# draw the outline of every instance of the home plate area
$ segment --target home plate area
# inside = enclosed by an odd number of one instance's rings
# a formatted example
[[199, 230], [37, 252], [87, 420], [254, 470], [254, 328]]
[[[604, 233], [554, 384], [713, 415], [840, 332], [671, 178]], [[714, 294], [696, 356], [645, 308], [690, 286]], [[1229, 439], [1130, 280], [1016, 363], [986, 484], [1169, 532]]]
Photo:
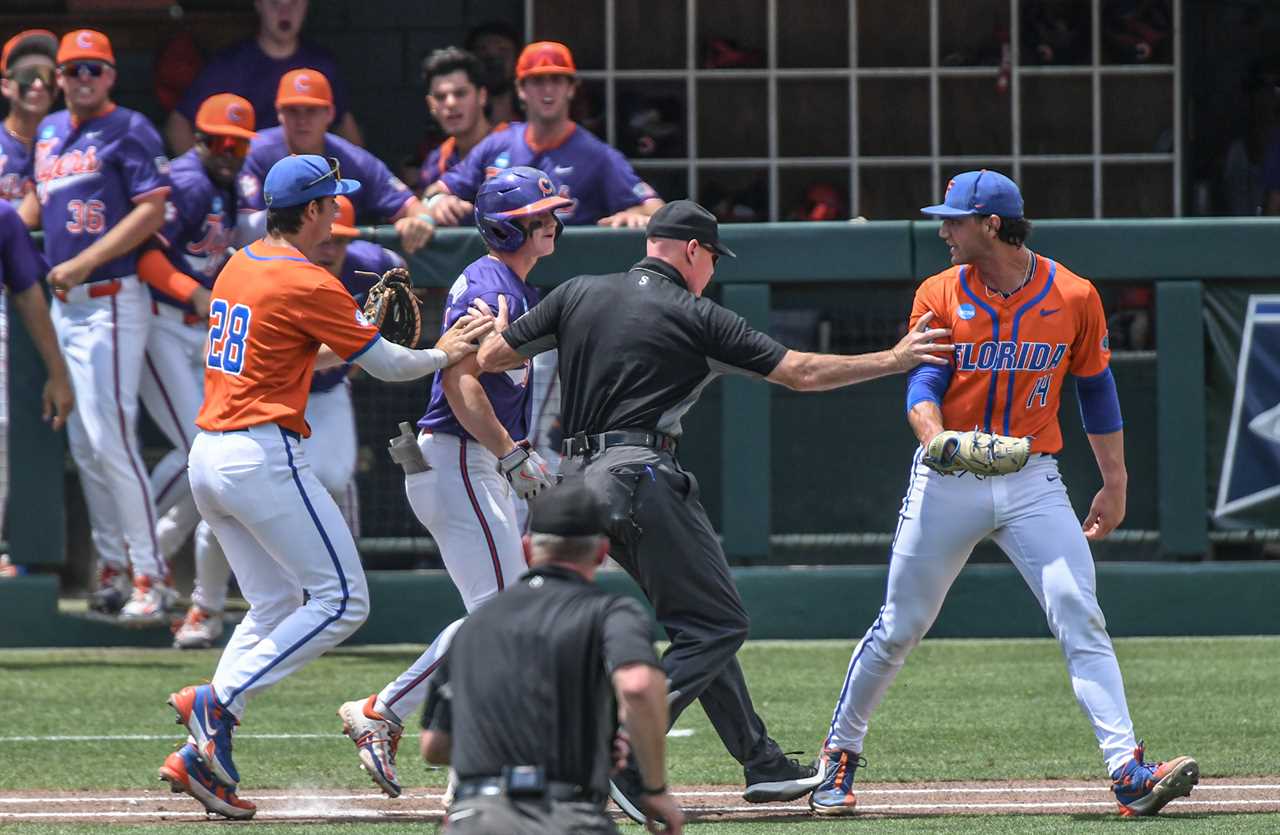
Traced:
[[[1117, 806], [1105, 783], [1073, 781], [994, 781], [967, 783], [859, 783], [857, 791], [859, 814], [866, 817], [943, 814], [1112, 814]], [[51, 792], [25, 791], [0, 794], [0, 823], [22, 821], [80, 821], [136, 823], [200, 819], [207, 816], [191, 798], [158, 790], [119, 792]], [[257, 820], [323, 821], [368, 819], [435, 822], [443, 818], [442, 793], [433, 789], [408, 790], [395, 801], [374, 793], [301, 788], [242, 794], [258, 806]], [[1259, 778], [1203, 778], [1190, 797], [1178, 799], [1165, 808], [1162, 815], [1223, 812], [1280, 812], [1280, 777]], [[805, 802], [754, 805], [743, 803], [740, 791], [728, 786], [685, 786], [675, 792], [688, 817], [695, 820], [768, 819], [782, 820], [811, 814]]]

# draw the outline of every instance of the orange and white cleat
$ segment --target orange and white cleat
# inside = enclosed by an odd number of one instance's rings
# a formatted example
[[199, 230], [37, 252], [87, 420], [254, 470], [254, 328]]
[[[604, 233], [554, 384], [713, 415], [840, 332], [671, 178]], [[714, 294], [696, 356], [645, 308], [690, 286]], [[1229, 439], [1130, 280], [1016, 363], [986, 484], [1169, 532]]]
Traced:
[[337, 712], [343, 723], [343, 731], [353, 742], [357, 749], [362, 768], [386, 795], [392, 798], [398, 797], [402, 791], [396, 772], [396, 755], [403, 728], [402, 724], [386, 718], [375, 710], [376, 694], [364, 700], [355, 700], [344, 703]]
[[176, 628], [174, 634], [174, 648], [183, 649], [203, 649], [212, 647], [223, 634], [224, 626], [221, 612], [209, 612], [196, 605], [192, 605], [188, 610], [184, 619]]

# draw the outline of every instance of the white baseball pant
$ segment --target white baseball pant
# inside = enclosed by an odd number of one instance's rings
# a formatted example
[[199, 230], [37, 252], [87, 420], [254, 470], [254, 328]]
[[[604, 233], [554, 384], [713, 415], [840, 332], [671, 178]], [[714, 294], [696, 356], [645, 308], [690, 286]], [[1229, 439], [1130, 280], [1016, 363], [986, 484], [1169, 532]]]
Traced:
[[354, 537], [358, 535], [358, 505], [354, 480], [357, 456], [357, 437], [354, 410], [348, 381], [344, 382], [324, 392], [310, 392], [305, 417], [312, 430], [306, 444], [313, 450], [324, 452], [316, 454], [312, 466], [317, 477], [334, 498], [343, 514]]
[[[436, 541], [449, 576], [461, 594], [466, 611], [471, 612], [527, 572], [514, 503], [514, 490], [497, 469], [497, 458], [477, 442], [442, 433], [420, 433], [418, 443], [431, 470], [406, 476], [405, 491], [414, 513]], [[375, 708], [402, 719], [409, 718], [421, 707], [426, 697], [426, 682], [446, 651], [459, 621], [442, 631], [415, 663], [379, 692]]]
[[313, 473], [301, 440], [275, 425], [267, 424], [236, 432], [200, 432], [193, 443], [189, 467], [192, 491], [201, 514], [219, 540], [250, 609], [233, 633], [219, 661], [212, 682], [217, 698], [237, 716], [242, 716], [246, 699], [288, 676], [350, 636], [367, 618], [369, 607], [368, 587], [353, 539], [333, 499]]
[[153, 316], [139, 392], [140, 399], [155, 423], [174, 447], [152, 469], [150, 481], [159, 516], [156, 535], [162, 558], [169, 562], [195, 530], [195, 582], [191, 597], [194, 603], [206, 611], [219, 612], [225, 608], [230, 570], [221, 548], [208, 526], [200, 517], [193, 498], [187, 471], [190, 448], [198, 429], [195, 420], [203, 401], [207, 325], [203, 322], [187, 324], [184, 312], [172, 306], [153, 303]]
[[66, 302], [55, 296], [51, 315], [69, 371], [76, 404], [68, 419], [68, 441], [78, 469], [90, 519], [93, 545], [100, 559], [122, 569], [131, 562], [134, 573], [162, 579], [165, 575], [155, 535], [155, 508], [136, 433], [139, 382], [151, 317], [149, 291], [133, 275], [122, 278], [116, 294], [94, 297], [89, 294], [105, 285], [85, 284], [68, 291]]
[[942, 476], [922, 464], [917, 450], [892, 549], [885, 605], [853, 653], [832, 721], [826, 745], [861, 753], [870, 718], [910, 653], [932, 625], [951, 586], [979, 541], [990, 535], [1017, 568], [1045, 612], [1050, 630], [1061, 644], [1075, 697], [1092, 725], [1110, 774], [1130, 759], [1136, 744], [1119, 667], [1096, 596], [1093, 557], [1063, 486], [1055, 457], [1036, 454], [1019, 473], [982, 479], [971, 476]]

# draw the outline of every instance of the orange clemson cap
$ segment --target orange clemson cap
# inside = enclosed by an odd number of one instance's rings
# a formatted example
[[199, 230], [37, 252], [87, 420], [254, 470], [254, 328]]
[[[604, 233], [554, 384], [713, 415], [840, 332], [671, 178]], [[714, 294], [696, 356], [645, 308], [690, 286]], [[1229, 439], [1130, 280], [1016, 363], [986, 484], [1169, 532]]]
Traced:
[[279, 84], [275, 103], [277, 107], [297, 105], [332, 106], [334, 99], [329, 81], [320, 71], [310, 68], [302, 68], [289, 71], [282, 76]]
[[209, 97], [200, 106], [196, 116], [195, 123], [198, 130], [208, 135], [237, 137], [252, 140], [258, 135], [254, 132], [255, 122], [255, 113], [251, 103], [242, 97], [231, 93], [220, 93]]
[[79, 60], [96, 60], [103, 61], [114, 66], [115, 60], [111, 44], [107, 36], [100, 32], [88, 29], [79, 29], [68, 33], [62, 37], [56, 56], [56, 62], [60, 65]]
[[541, 75], [576, 75], [576, 67], [570, 50], [562, 43], [551, 41], [541, 41], [532, 43], [525, 47], [518, 59], [516, 69], [516, 79], [521, 80], [527, 77]]
[[331, 226], [331, 237], [345, 237], [354, 238], [359, 236], [359, 232], [355, 227], [355, 214], [354, 207], [350, 199], [344, 195], [340, 195], [335, 198], [337, 205], [337, 214]]
[[8, 72], [10, 62], [30, 54], [41, 54], [55, 60], [58, 47], [58, 40], [52, 31], [41, 29], [34, 29], [21, 32], [9, 39], [4, 45], [3, 50], [0, 54], [0, 71]]

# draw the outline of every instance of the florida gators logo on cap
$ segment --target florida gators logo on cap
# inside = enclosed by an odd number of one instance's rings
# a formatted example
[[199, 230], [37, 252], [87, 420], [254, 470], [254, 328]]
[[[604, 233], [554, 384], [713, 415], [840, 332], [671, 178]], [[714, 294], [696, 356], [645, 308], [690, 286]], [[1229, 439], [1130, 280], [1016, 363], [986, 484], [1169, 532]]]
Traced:
[[554, 189], [552, 184], [549, 179], [545, 177], [538, 178], [538, 186], [543, 195], [549, 196], [554, 194]]
[[944, 199], [950, 192], [953, 188], [955, 184], [955, 179], [950, 179], [946, 187], [944, 194]]
[[83, 30], [77, 33], [75, 40], [77, 46], [83, 49], [90, 49], [94, 47], [94, 42], [89, 32]]

